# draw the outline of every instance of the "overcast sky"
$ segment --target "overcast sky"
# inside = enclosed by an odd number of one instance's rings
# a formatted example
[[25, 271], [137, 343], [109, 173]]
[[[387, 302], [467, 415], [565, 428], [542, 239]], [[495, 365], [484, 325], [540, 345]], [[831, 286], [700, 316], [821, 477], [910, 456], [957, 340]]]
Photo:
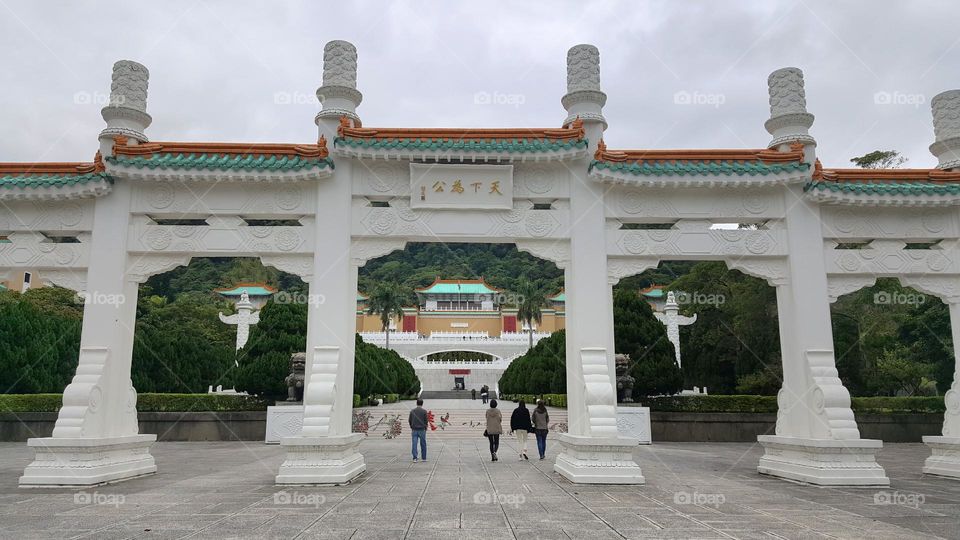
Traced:
[[[955, 0], [895, 2], [778, 1], [722, 2], [310, 2], [56, 2], [0, 0], [0, 44], [2, 95], [0, 102], [0, 161], [67, 161], [92, 159], [103, 124], [99, 112], [109, 92], [111, 66], [118, 58], [139, 61], [150, 69], [148, 112], [155, 118], [146, 135], [155, 140], [277, 142], [314, 142], [315, 89], [321, 82], [323, 45], [332, 38], [352, 41], [359, 51], [358, 85], [365, 98], [358, 111], [367, 127], [555, 127], [566, 117], [559, 100], [565, 92], [565, 56], [569, 46], [588, 42], [600, 48], [602, 85], [608, 96], [606, 142], [610, 148], [697, 148], [762, 147], [770, 140], [762, 125], [768, 117], [766, 78], [773, 69], [793, 65], [805, 71], [808, 110], [817, 116], [812, 131], [825, 166], [849, 166], [849, 158], [876, 149], [897, 149], [909, 157], [908, 167], [932, 167], [936, 162], [927, 149], [933, 138], [929, 100], [939, 92], [960, 87], [960, 3]], [[677, 104], [676, 93], [687, 92], [696, 104]]]

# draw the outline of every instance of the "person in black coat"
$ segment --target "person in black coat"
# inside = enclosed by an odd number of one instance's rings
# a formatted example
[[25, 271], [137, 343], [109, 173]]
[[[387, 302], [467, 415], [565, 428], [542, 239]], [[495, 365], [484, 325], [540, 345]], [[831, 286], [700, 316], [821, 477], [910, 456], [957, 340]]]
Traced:
[[518, 442], [520, 460], [528, 460], [526, 450], [527, 434], [533, 430], [530, 412], [526, 407], [524, 401], [520, 400], [517, 407], [512, 413], [510, 422], [511, 432], [515, 434]]

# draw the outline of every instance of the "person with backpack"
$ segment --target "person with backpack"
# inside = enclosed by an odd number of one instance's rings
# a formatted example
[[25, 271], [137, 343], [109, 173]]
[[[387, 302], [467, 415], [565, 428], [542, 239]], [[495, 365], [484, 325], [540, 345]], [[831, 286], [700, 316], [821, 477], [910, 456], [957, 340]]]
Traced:
[[546, 440], [549, 429], [549, 415], [543, 400], [538, 400], [537, 405], [532, 414], [532, 422], [536, 438], [538, 451], [540, 460], [545, 459], [546, 445]]
[[530, 412], [527, 408], [523, 400], [519, 400], [517, 408], [512, 412], [510, 423], [511, 432], [515, 434], [518, 442], [520, 460], [528, 460], [526, 447], [527, 445], [527, 436], [533, 429]]

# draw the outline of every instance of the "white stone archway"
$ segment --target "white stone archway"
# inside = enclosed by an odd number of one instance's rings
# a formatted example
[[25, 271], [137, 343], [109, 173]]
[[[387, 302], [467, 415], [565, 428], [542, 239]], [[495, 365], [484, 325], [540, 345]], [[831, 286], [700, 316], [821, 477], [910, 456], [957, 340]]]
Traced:
[[[597, 48], [585, 44], [571, 48], [567, 58], [566, 118], [558, 128], [482, 129], [407, 129], [362, 127], [358, 113], [357, 52], [351, 44], [337, 40], [326, 45], [316, 144], [247, 144], [150, 142], [144, 134], [152, 119], [146, 112], [148, 70], [135, 62], [117, 62], [98, 153], [92, 163], [1, 164], [0, 273], [32, 267], [48, 282], [129, 299], [118, 308], [92, 303], [85, 307], [79, 367], [66, 391], [53, 437], [30, 440], [38, 455], [19, 482], [26, 486], [81, 486], [131, 478], [157, 470], [148, 449], [155, 436], [139, 434], [130, 371], [137, 285], [150, 275], [183, 264], [196, 255], [258, 256], [267, 264], [303, 277], [310, 289], [303, 427], [298, 435], [281, 441], [288, 454], [275, 480], [282, 484], [346, 483], [366, 469], [351, 422], [357, 269], [370, 259], [403, 247], [408, 241], [510, 242], [565, 269], [568, 431], [554, 469], [575, 483], [643, 483], [644, 478], [631, 453], [637, 441], [617, 434], [611, 285], [667, 259], [722, 260], [730, 267], [765, 279], [777, 288], [784, 371], [776, 435], [758, 438], [765, 449], [759, 472], [818, 485], [887, 485], [889, 481], [874, 456], [881, 442], [861, 439], [847, 393], [836, 374], [828, 301], [885, 274], [948, 298], [953, 316], [958, 299], [959, 181], [960, 91], [945, 92], [932, 101], [939, 168], [901, 171], [825, 169], [818, 162], [799, 69], [779, 69], [768, 79], [771, 140], [760, 148], [737, 150], [611, 150], [601, 140], [607, 126]], [[940, 464], [927, 471], [960, 478], [959, 440], [948, 422], [943, 437], [932, 442]], [[712, 223], [764, 223], [756, 230], [714, 230]], [[905, 249], [908, 242], [934, 242], [928, 250]], [[849, 242], [867, 245], [863, 250], [836, 249]], [[955, 338], [960, 318], [952, 317]]]

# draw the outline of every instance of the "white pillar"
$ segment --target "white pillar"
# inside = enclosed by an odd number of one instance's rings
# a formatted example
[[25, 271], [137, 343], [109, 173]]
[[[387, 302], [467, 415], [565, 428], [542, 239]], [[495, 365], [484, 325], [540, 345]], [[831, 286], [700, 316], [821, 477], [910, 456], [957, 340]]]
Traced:
[[[75, 377], [64, 391], [63, 403], [51, 437], [29, 439], [28, 445], [37, 449], [36, 458], [26, 469], [19, 482], [22, 487], [85, 486], [122, 480], [156, 472], [156, 466], [148, 448], [157, 436], [139, 434], [136, 407], [136, 393], [130, 380], [138, 285], [127, 273], [130, 263], [126, 250], [132, 186], [118, 180], [109, 194], [96, 200], [90, 250], [86, 297], [91, 300], [85, 305], [78, 366]], [[127, 115], [123, 120], [124, 130], [144, 131], [150, 117], [141, 108], [145, 106], [147, 77], [146, 68], [133, 62], [121, 61], [114, 65], [111, 105], [103, 110], [109, 126], [101, 136], [101, 143], [112, 147], [114, 119]], [[116, 298], [118, 303], [96, 303], [96, 298]]]
[[[923, 473], [960, 479], [960, 360], [960, 304], [954, 302], [948, 302], [949, 308], [954, 351], [955, 372], [951, 388], [944, 396], [946, 406], [943, 427], [941, 436], [924, 436], [923, 441], [932, 449], [932, 454], [926, 461], [923, 468]], [[936, 95], [931, 102], [936, 141], [931, 145], [930, 150], [939, 160], [938, 168], [955, 171], [960, 169], [960, 117], [957, 113], [960, 108], [960, 90], [952, 90]]]
[[[316, 190], [317, 204], [314, 261], [314, 272], [309, 285], [309, 297], [303, 428], [299, 436], [284, 438], [280, 442], [287, 450], [287, 458], [280, 468], [275, 481], [280, 484], [342, 484], [350, 481], [367, 468], [357, 448], [364, 435], [351, 433], [355, 343], [357, 271], [351, 256], [350, 216], [352, 191], [352, 167], [349, 159], [338, 160], [333, 178], [320, 181]], [[316, 117], [320, 135], [333, 142], [341, 115], [357, 120], [355, 110], [362, 97], [356, 89], [357, 54], [353, 45], [343, 41], [332, 41], [325, 46], [323, 86], [316, 92], [324, 108]]]
[[[777, 288], [784, 384], [778, 395], [778, 417], [775, 435], [757, 437], [765, 452], [757, 468], [760, 473], [817, 485], [858, 485], [885, 486], [890, 484], [882, 467], [876, 463], [875, 454], [882, 446], [882, 441], [861, 439], [850, 405], [850, 394], [839, 379], [835, 363], [819, 205], [804, 198], [801, 186], [791, 186], [784, 189], [788, 251], [789, 283]], [[807, 132], [814, 118], [805, 109], [802, 72], [795, 68], [786, 68], [774, 72], [769, 79], [771, 118], [765, 125], [774, 137], [770, 145], [786, 151], [790, 144], [798, 142], [804, 145], [806, 162], [813, 167], [816, 143]]]
[[558, 436], [563, 449], [555, 464], [555, 470], [573, 482], [580, 483], [635, 484], [645, 482], [639, 466], [633, 461], [632, 452], [640, 441], [619, 437], [616, 425], [616, 378], [611, 347], [613, 343], [611, 286], [608, 282], [605, 242], [604, 187], [586, 177], [590, 160], [606, 125], [601, 111], [607, 96], [600, 90], [599, 69], [599, 51], [591, 45], [579, 45], [570, 49], [567, 56], [568, 92], [561, 101], [569, 113], [565, 125], [581, 120], [591, 147], [587, 156], [570, 166], [571, 231], [571, 259], [565, 270], [567, 298], [566, 351], [568, 412], [568, 433]]

